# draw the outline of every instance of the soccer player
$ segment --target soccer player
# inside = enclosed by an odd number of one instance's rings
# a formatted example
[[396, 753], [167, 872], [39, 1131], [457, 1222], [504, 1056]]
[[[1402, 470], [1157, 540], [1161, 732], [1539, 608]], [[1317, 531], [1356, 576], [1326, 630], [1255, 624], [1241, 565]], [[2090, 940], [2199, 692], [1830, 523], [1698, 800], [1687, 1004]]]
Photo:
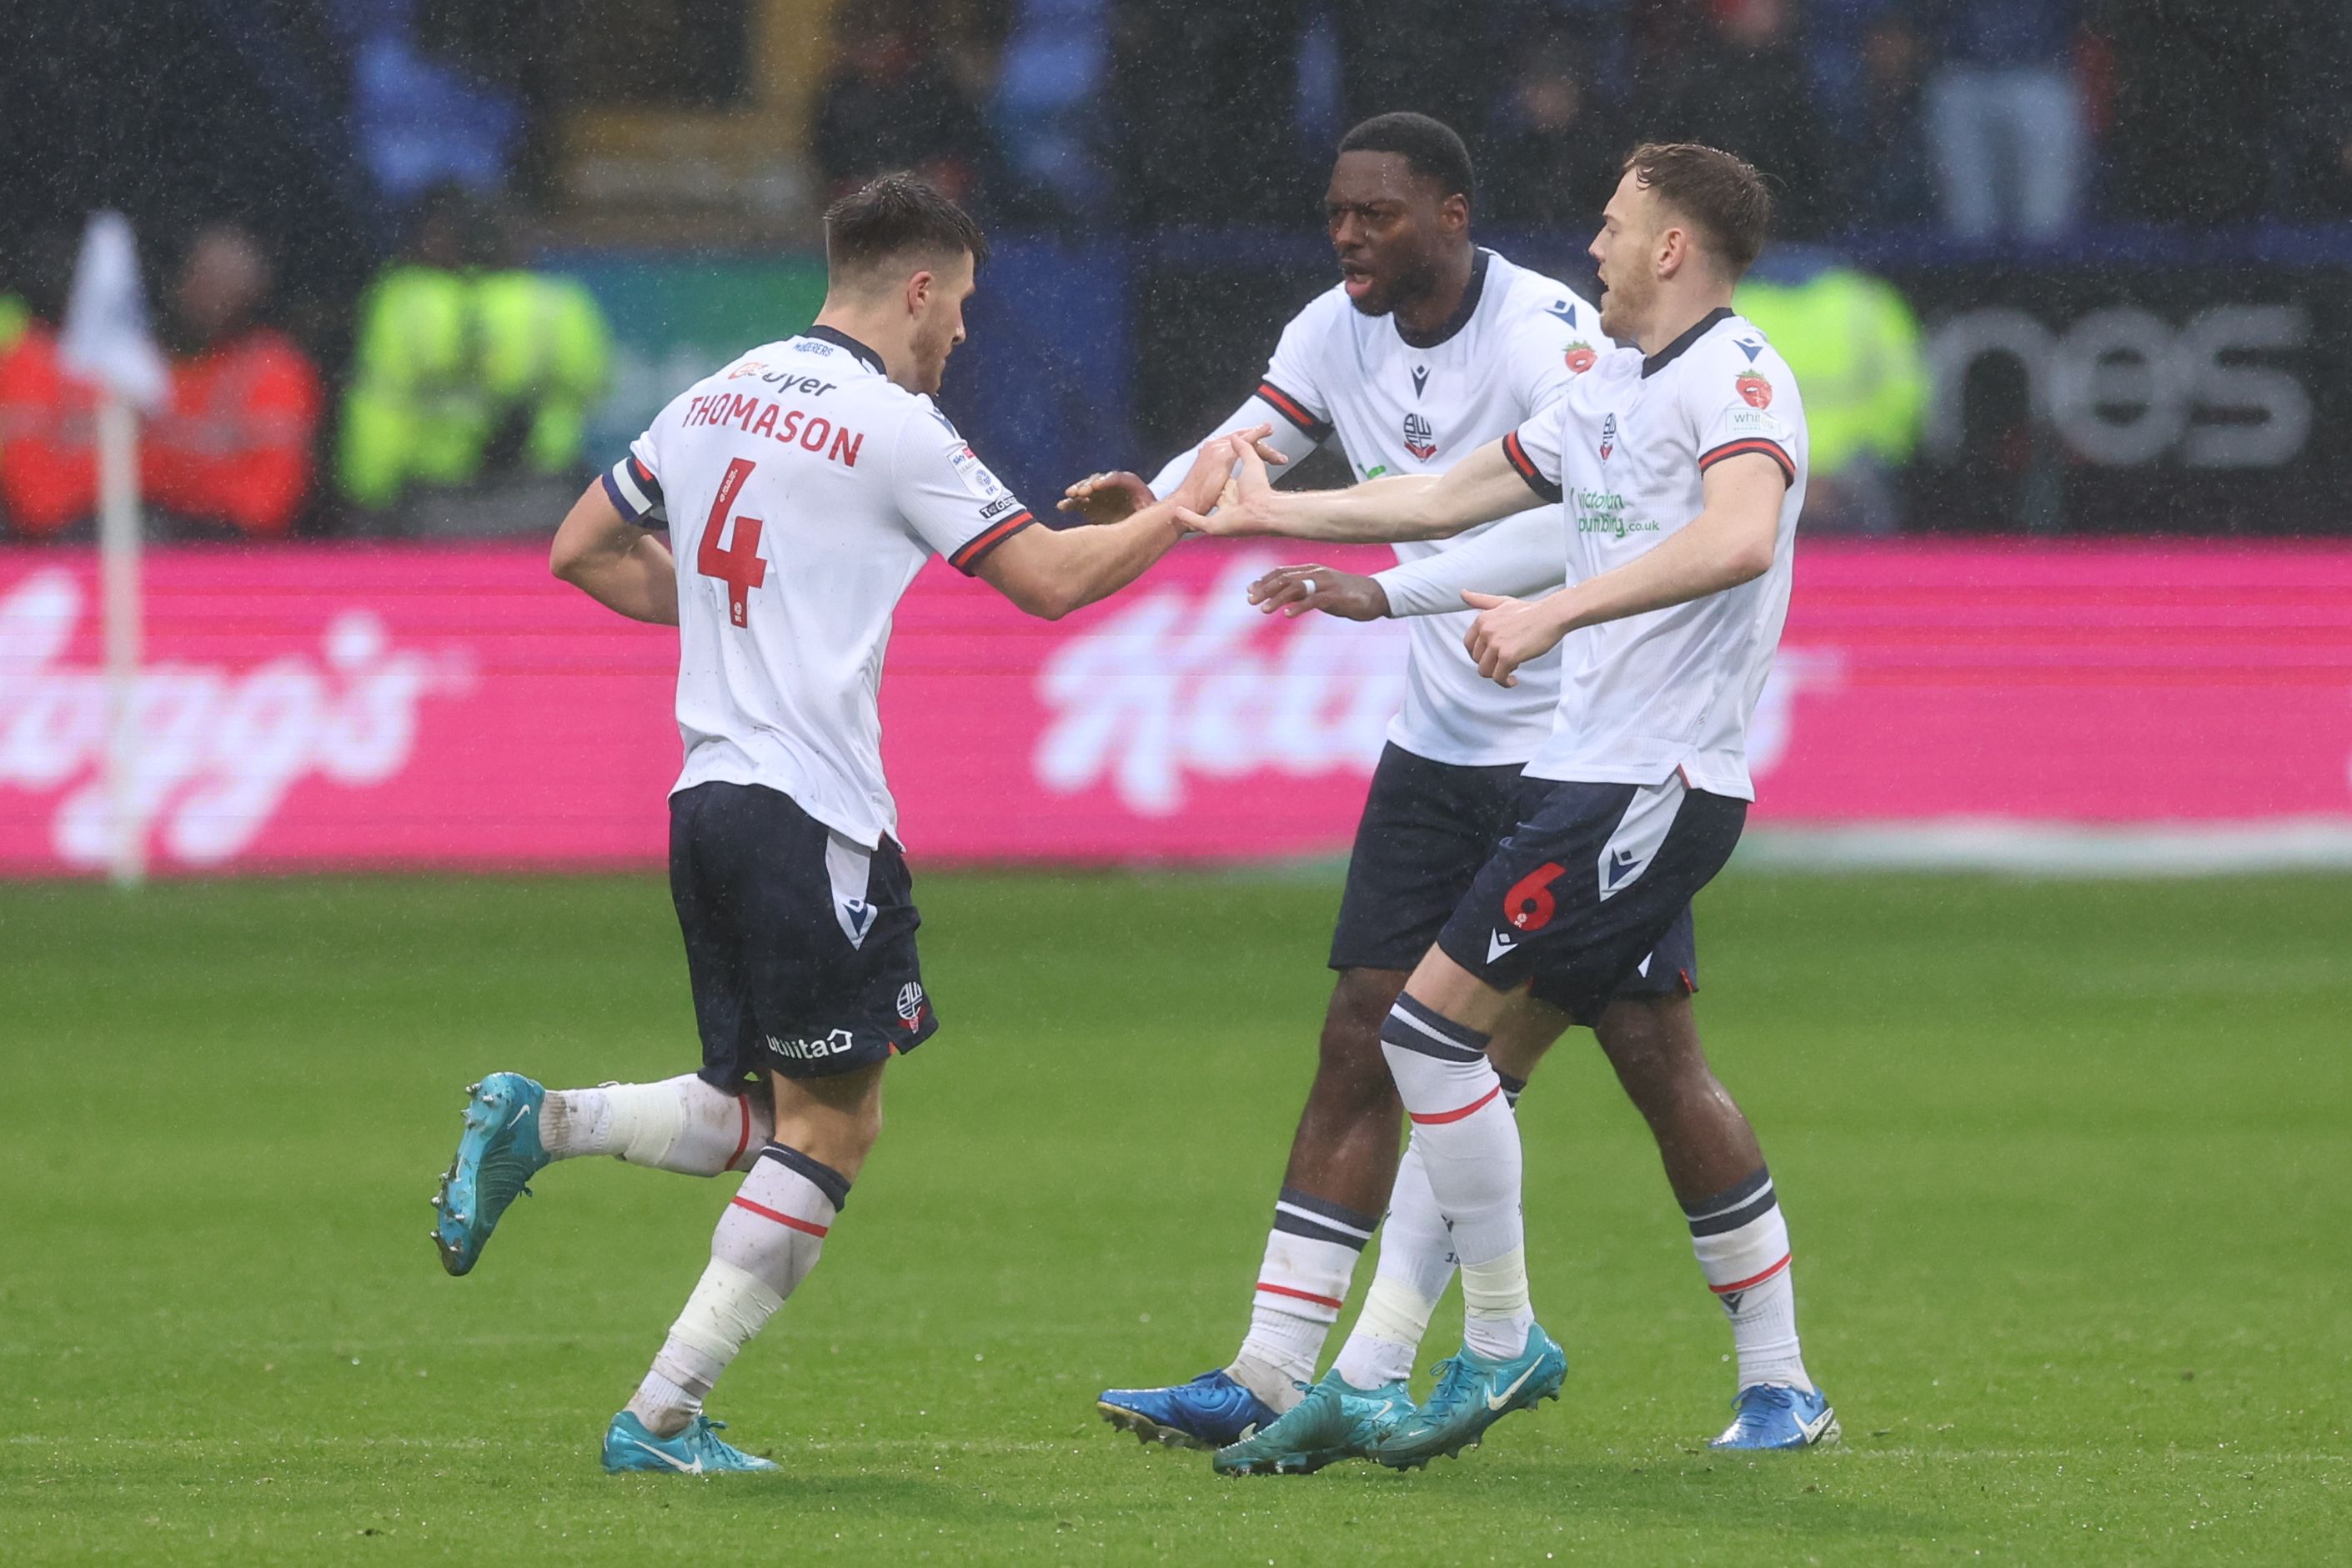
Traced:
[[[1397, 541], [1399, 565], [1368, 578], [1312, 565], [1276, 574], [1262, 586], [1269, 602], [1352, 616], [1413, 615], [1403, 708], [1391, 726], [1354, 844], [1328, 963], [1339, 973], [1322, 1030], [1318, 1070], [1294, 1138], [1255, 1283], [1248, 1333], [1231, 1364], [1171, 1387], [1106, 1390], [1097, 1406], [1118, 1427], [1165, 1443], [1217, 1448], [1274, 1421], [1311, 1381], [1361, 1251], [1387, 1208], [1386, 1231], [1365, 1312], [1374, 1331], [1350, 1340], [1344, 1370], [1365, 1387], [1399, 1383], [1454, 1265], [1446, 1233], [1411, 1151], [1399, 1176], [1403, 1110], [1381, 1051], [1381, 1028], [1405, 981], [1512, 822], [1523, 768], [1550, 735], [1558, 699], [1558, 657], [1531, 660], [1509, 689], [1480, 679], [1462, 643], [1472, 621], [1460, 591], [1496, 581], [1489, 559], [1537, 562], [1534, 587], [1560, 580], [1560, 514], [1521, 488], [1517, 516], [1449, 538]], [[1256, 392], [1219, 429], [1272, 422], [1276, 448], [1300, 458], [1336, 434], [1361, 479], [1435, 475], [1550, 406], [1610, 343], [1592, 307], [1563, 285], [1472, 244], [1473, 168], [1459, 137], [1427, 116], [1398, 113], [1368, 120], [1344, 137], [1325, 200], [1342, 279], [1288, 324]], [[1725, 1195], [1760, 1175], [1764, 1164], [1746, 1119], [1707, 1066], [1688, 999], [1697, 971], [1688, 912], [1679, 912], [1642, 963], [1581, 1009], [1626, 1091], [1652, 1126], [1705, 1267]], [[1546, 1008], [1514, 1016], [1495, 1040], [1496, 1062], [1511, 1095], [1569, 1019]], [[1185, 471], [1180, 458], [1147, 486], [1132, 475], [1099, 476], [1073, 487], [1066, 506], [1103, 517], [1171, 490]], [[1727, 1294], [1737, 1339], [1742, 1298]]]
[[[969, 217], [923, 183], [891, 174], [837, 202], [825, 214], [829, 292], [807, 332], [754, 349], [680, 394], [563, 520], [551, 553], [553, 571], [622, 615], [680, 627], [677, 712], [686, 758], [671, 797], [671, 877], [703, 1051], [699, 1072], [658, 1082], [551, 1092], [520, 1073], [495, 1072], [473, 1088], [457, 1157], [444, 1178], [435, 1239], [449, 1273], [467, 1273], [522, 1185], [552, 1160], [598, 1154], [688, 1174], [748, 1173], [716, 1228], [709, 1264], [602, 1449], [606, 1469], [694, 1472], [775, 1469], [719, 1438], [701, 1405], [724, 1369], [813, 1269], [877, 1133], [884, 1064], [929, 1038], [939, 1024], [917, 963], [917, 912], [879, 757], [878, 683], [892, 613], [903, 591], [934, 553], [1035, 615], [1053, 618], [1117, 591], [1179, 539], [1178, 504], [1211, 505], [1232, 467], [1234, 443], [1216, 441], [1172, 497], [1107, 528], [1041, 529], [932, 403], [986, 245]], [[676, 553], [647, 531], [667, 528]]]
[[[1534, 601], [1475, 592], [1467, 649], [1482, 675], [1510, 689], [1528, 665], [1572, 637], [1552, 733], [1528, 766], [1517, 820], [1411, 977], [1382, 1030], [1382, 1051], [1412, 1124], [1411, 1150], [1459, 1260], [1465, 1304], [1465, 1346], [1443, 1364], [1430, 1400], [1414, 1409], [1402, 1383], [1369, 1384], [1355, 1374], [1356, 1339], [1389, 1336], [1375, 1291], [1336, 1368], [1280, 1419], [1216, 1456], [1221, 1471], [1307, 1469], [1353, 1453], [1407, 1468], [1473, 1442], [1501, 1415], [1558, 1395], [1566, 1357], [1532, 1317], [1526, 1270], [1518, 1130], [1488, 1047], [1548, 1007], [1584, 1017], [1635, 972], [1732, 852], [1751, 795], [1746, 732], [1785, 619], [1809, 452], [1801, 400], [1783, 361], [1728, 302], [1767, 232], [1770, 198], [1752, 167], [1718, 150], [1675, 143], [1634, 151], [1591, 250], [1600, 267], [1602, 330], [1619, 342], [1549, 408], [1439, 476], [1398, 476], [1326, 494], [1277, 494], [1253, 456], [1206, 531], [1355, 541], [1445, 538], [1541, 500], [1565, 506], [1565, 573], [1568, 587]], [[1805, 1372], [1795, 1328], [1787, 1230], [1760, 1157], [1709, 1197], [1685, 1202], [1701, 1265], [1732, 1316], [1741, 1386], [1722, 1447], [1797, 1448], [1836, 1437], [1835, 1414]]]

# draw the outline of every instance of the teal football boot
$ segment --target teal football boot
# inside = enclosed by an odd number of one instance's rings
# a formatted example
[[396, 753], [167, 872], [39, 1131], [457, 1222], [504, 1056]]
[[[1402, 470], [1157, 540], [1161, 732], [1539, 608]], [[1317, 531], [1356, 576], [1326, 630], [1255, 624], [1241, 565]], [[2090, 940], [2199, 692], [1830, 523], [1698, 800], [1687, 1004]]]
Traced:
[[439, 1214], [432, 1235], [446, 1271], [461, 1277], [474, 1267], [496, 1226], [517, 1195], [528, 1192], [526, 1182], [551, 1162], [540, 1137], [539, 1120], [546, 1092], [540, 1083], [518, 1073], [494, 1072], [470, 1089], [460, 1144], [433, 1203]]
[[726, 1426], [698, 1414], [683, 1431], [668, 1438], [655, 1436], [634, 1414], [625, 1409], [614, 1416], [603, 1441], [602, 1462], [606, 1473], [646, 1471], [705, 1475], [719, 1473], [775, 1471], [781, 1468], [772, 1460], [743, 1452], [714, 1435]]
[[1311, 1473], [1339, 1460], [1362, 1457], [1414, 1414], [1414, 1405], [1405, 1383], [1393, 1382], [1375, 1390], [1360, 1390], [1344, 1382], [1335, 1369], [1308, 1388], [1299, 1404], [1249, 1437], [1217, 1450], [1212, 1467], [1221, 1475]]
[[1429, 1400], [1391, 1435], [1372, 1448], [1369, 1457], [1384, 1466], [1398, 1469], [1419, 1469], [1439, 1455], [1452, 1457], [1481, 1439], [1485, 1431], [1504, 1415], [1559, 1397], [1566, 1374], [1566, 1354], [1538, 1325], [1530, 1325], [1526, 1348], [1516, 1357], [1494, 1361], [1467, 1347], [1439, 1364], [1437, 1384]]

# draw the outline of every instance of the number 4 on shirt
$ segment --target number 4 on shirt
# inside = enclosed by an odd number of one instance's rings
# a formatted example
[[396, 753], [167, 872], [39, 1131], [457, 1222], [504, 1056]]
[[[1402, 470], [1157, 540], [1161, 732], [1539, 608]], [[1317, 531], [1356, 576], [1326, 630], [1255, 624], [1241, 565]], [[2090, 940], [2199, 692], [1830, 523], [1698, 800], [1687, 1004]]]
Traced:
[[722, 548], [721, 541], [730, 508], [756, 465], [751, 459], [739, 458], [730, 461], [698, 546], [696, 568], [703, 575], [724, 581], [728, 585], [730, 624], [740, 628], [747, 626], [748, 591], [764, 583], [767, 564], [758, 554], [763, 525], [760, 518], [736, 517], [733, 545]]

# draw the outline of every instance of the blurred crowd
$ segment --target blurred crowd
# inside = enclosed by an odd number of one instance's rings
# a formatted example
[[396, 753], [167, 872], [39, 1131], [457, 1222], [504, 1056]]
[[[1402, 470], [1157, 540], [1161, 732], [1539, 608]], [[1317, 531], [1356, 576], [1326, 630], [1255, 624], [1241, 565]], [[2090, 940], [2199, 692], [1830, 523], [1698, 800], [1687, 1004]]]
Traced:
[[[2089, 225], [2226, 225], [2352, 221], [2352, 6], [2342, 0], [863, 0], [837, 5], [803, 139], [814, 205], [884, 169], [916, 168], [998, 225], [1076, 235], [1195, 225], [1296, 225], [1312, 212], [1339, 134], [1365, 113], [1419, 108], [1463, 130], [1478, 159], [1480, 218], [1506, 231], [1583, 234], [1613, 185], [1623, 149], [1646, 137], [1705, 140], [1744, 153], [1779, 183], [1787, 239], [1901, 230], [1940, 236], [1957, 256], [2071, 245]], [[172, 396], [144, 429], [142, 479], [153, 529], [165, 538], [271, 538], [301, 532], [488, 533], [540, 528], [585, 477], [584, 427], [613, 380], [611, 333], [595, 300], [575, 281], [535, 267], [509, 193], [547, 203], [547, 124], [564, 110], [560, 38], [634, 16], [699, 41], [657, 79], [681, 111], [740, 96], [757, 6], [741, 0], [332, 0], [334, 31], [285, 37], [357, 82], [342, 106], [294, 93], [238, 110], [258, 126], [289, 104], [348, 130], [376, 184], [365, 199], [329, 172], [314, 193], [271, 171], [290, 206], [335, 200], [360, 215], [341, 228], [226, 218], [180, 195], [176, 226], [145, 236], [157, 334], [172, 362]], [[32, 225], [0, 245], [0, 539], [87, 538], [97, 486], [89, 395], [61, 371], [57, 340], [78, 236]], [[1821, 384], [1853, 390], [1851, 482], [1824, 488], [1823, 507], [1882, 528], [1892, 510], [1883, 476], [1908, 456], [1923, 398], [1918, 326], [1893, 289], [1853, 269], [1821, 261], [1758, 277], [1744, 303]], [[253, 0], [225, 0], [183, 23], [194, 42], [224, 15], [295, 16]], [[425, 154], [478, 121], [479, 158]], [[110, 112], [61, 88], [44, 113]], [[56, 47], [79, 37], [75, 5], [58, 3]], [[89, 138], [60, 127], [58, 157], [80, 157]], [[47, 164], [24, 160], [0, 182], [48, 179]], [[294, 260], [310, 282], [280, 292], [279, 267]], [[73, 176], [105, 189], [103, 159]], [[304, 137], [252, 149], [280, 159]]]
[[1782, 183], [1786, 233], [1811, 238], [1853, 228], [1931, 225], [1963, 240], [2056, 241], [2089, 220], [2213, 226], [2266, 216], [2305, 221], [2352, 216], [2352, 9], [2337, 0], [1006, 0], [976, 8], [875, 0], [840, 12], [844, 37], [818, 112], [817, 159], [832, 187], [888, 165], [933, 165], [1003, 212], [1034, 221], [1141, 225], [1295, 217], [1301, 182], [1320, 182], [1324, 150], [1352, 120], [1391, 108], [1416, 108], [1454, 123], [1480, 155], [1486, 214], [1510, 224], [1584, 223], [1602, 203], [1624, 148], [1647, 137], [1703, 140], [1739, 152]]

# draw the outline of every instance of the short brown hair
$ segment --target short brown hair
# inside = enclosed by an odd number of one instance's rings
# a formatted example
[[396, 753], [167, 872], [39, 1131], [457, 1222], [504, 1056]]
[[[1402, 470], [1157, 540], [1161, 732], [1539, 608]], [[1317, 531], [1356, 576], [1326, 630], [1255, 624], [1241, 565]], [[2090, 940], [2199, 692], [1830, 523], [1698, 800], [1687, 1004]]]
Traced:
[[1623, 168], [1691, 224], [1737, 279], [1755, 262], [1769, 229], [1773, 203], [1763, 176], [1752, 164], [1731, 153], [1699, 143], [1648, 143], [1638, 146], [1627, 157]]
[[824, 214], [828, 269], [836, 279], [867, 272], [894, 258], [921, 256], [950, 256], [968, 251], [976, 266], [987, 259], [988, 243], [975, 221], [937, 189], [908, 172], [890, 172], [877, 177], [859, 189], [835, 201]]

